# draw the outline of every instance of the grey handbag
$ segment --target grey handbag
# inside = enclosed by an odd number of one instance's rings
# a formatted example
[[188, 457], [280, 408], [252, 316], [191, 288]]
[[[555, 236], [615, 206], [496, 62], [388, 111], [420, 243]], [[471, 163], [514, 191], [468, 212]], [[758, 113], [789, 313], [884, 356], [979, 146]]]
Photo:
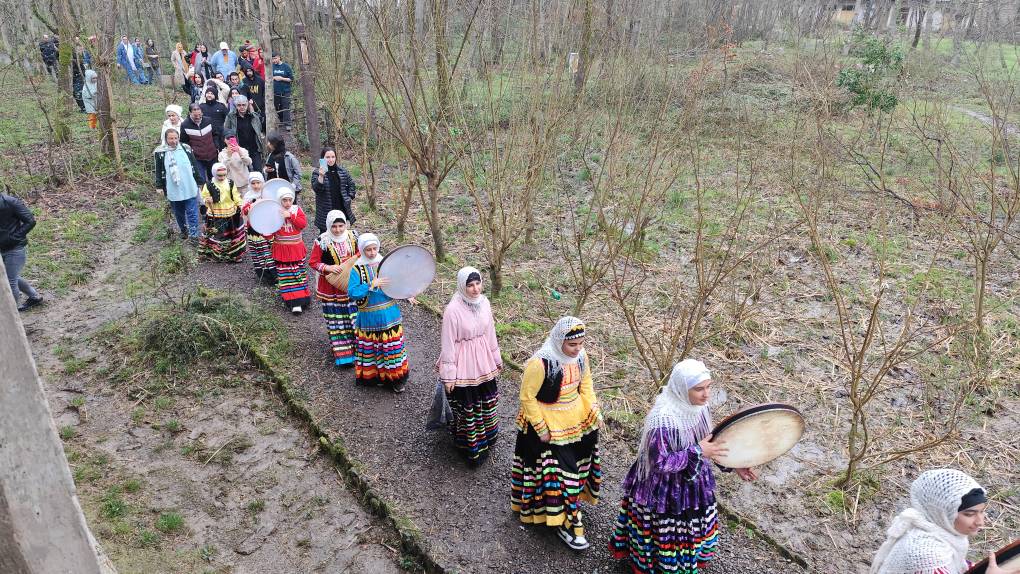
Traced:
[[453, 420], [453, 413], [446, 394], [444, 386], [441, 381], [437, 381], [434, 398], [430, 410], [426, 425], [426, 429], [433, 430], [444, 428]]

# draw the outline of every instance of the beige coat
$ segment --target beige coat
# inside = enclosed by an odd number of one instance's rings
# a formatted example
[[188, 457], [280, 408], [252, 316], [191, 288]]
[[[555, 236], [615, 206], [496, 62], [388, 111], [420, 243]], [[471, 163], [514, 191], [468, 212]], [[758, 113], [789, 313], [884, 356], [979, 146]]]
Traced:
[[228, 177], [234, 181], [238, 189], [243, 193], [248, 188], [248, 179], [252, 164], [252, 161], [246, 149], [239, 147], [237, 153], [231, 153], [229, 147], [220, 151], [218, 157], [218, 162], [223, 164], [227, 167], [228, 173]]

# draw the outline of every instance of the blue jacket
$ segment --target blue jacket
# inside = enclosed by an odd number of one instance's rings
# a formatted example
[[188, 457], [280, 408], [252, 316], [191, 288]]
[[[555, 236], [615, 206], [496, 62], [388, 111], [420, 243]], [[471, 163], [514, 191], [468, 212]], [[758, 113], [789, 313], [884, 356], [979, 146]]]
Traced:
[[[122, 42], [117, 44], [117, 63], [122, 67], [126, 69], [131, 68], [132, 66], [128, 59], [127, 51], [125, 46]], [[139, 67], [138, 64], [134, 64], [136, 69]]]
[[222, 74], [225, 82], [230, 73], [237, 71], [238, 56], [232, 51], [228, 50], [225, 62], [222, 51], [218, 51], [210, 54], [209, 59], [214, 71]]
[[401, 313], [396, 301], [387, 296], [381, 289], [370, 289], [371, 280], [376, 277], [375, 271], [364, 265], [355, 265], [349, 274], [348, 289], [348, 295], [358, 306], [358, 311], [355, 319], [356, 327], [365, 331], [382, 331], [401, 324]]
[[274, 94], [279, 94], [286, 95], [291, 93], [294, 76], [291, 66], [285, 62], [282, 62], [278, 64], [272, 64], [272, 71], [271, 76], [278, 76], [285, 77], [291, 80], [290, 82], [280, 81], [274, 80], [273, 89], [274, 87]]

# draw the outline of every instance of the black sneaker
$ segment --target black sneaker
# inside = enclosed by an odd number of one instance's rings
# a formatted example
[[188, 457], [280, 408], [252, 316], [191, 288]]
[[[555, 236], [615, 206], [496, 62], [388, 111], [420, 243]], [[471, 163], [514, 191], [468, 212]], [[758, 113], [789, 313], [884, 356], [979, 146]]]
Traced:
[[557, 535], [570, 549], [577, 551], [582, 551], [588, 549], [590, 545], [584, 536], [575, 536], [566, 528], [562, 526], [557, 528]]
[[399, 394], [404, 392], [406, 383], [402, 382], [392, 386], [392, 389], [391, 389], [394, 394]]
[[43, 296], [32, 298], [27, 299], [22, 305], [18, 307], [18, 311], [21, 312], [27, 311], [31, 308], [41, 304], [43, 301]]

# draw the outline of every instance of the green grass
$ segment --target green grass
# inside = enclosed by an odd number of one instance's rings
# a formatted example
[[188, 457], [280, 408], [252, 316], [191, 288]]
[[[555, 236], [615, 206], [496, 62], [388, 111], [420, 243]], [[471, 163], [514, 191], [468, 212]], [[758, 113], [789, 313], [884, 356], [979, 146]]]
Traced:
[[62, 440], [69, 440], [77, 436], [77, 431], [74, 426], [66, 425], [59, 428], [59, 435]]
[[155, 528], [161, 532], [169, 534], [181, 532], [185, 526], [184, 518], [178, 512], [167, 512], [160, 514], [155, 523]]

